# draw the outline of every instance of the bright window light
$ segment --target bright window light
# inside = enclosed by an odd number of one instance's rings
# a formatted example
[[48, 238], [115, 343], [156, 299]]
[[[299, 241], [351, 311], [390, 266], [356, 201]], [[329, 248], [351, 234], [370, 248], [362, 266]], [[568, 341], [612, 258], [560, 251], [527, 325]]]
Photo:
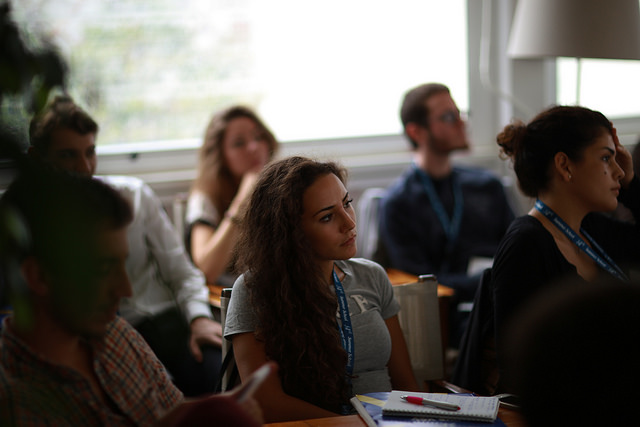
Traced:
[[208, 120], [214, 111], [235, 103], [243, 103], [255, 108], [281, 141], [396, 134], [401, 131], [398, 110], [404, 92], [417, 84], [434, 81], [447, 84], [460, 108], [468, 111], [467, 19], [466, 0], [396, 0], [325, 0], [321, 2], [304, 0], [58, 0], [51, 2], [40, 0], [13, 0], [13, 17], [32, 39], [43, 36], [58, 46], [70, 64], [69, 92], [97, 119], [101, 127], [99, 144], [175, 141], [201, 137]]
[[[640, 74], [640, 61], [625, 60], [582, 59], [582, 66], [579, 104], [586, 107], [600, 111], [610, 118], [618, 118], [640, 116], [640, 84], [637, 79]], [[578, 67], [576, 58], [558, 58], [557, 63], [557, 100], [559, 104], [576, 105], [576, 91]]]

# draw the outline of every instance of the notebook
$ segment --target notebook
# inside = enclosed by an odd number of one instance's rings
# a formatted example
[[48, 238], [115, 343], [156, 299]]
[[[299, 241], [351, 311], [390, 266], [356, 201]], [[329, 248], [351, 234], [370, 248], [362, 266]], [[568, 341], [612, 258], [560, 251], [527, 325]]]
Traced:
[[[486, 397], [465, 395], [430, 393], [423, 393], [394, 390], [389, 394], [388, 399], [382, 408], [382, 415], [387, 416], [418, 417], [456, 420], [488, 422], [492, 422], [496, 419], [499, 407], [499, 400], [495, 397]], [[440, 409], [435, 407], [411, 403], [407, 402], [400, 397], [404, 395], [416, 396], [432, 400], [437, 400], [456, 404], [461, 408], [455, 411]]]

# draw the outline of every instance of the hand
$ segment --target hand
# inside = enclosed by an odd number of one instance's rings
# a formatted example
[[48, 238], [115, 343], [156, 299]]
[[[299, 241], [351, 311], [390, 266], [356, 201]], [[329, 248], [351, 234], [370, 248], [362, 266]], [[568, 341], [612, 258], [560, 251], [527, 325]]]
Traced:
[[264, 419], [262, 410], [258, 402], [252, 397], [248, 397], [242, 402], [236, 402], [242, 409], [245, 413], [259, 424], [261, 425], [264, 423]]
[[154, 423], [154, 427], [177, 427], [197, 425], [211, 425], [212, 421], [216, 425], [223, 425], [231, 427], [255, 427], [262, 426], [264, 422], [261, 408], [255, 400], [251, 398], [240, 404], [228, 393], [223, 393], [192, 399], [186, 399], [164, 414]]
[[255, 171], [250, 171], [244, 174], [238, 190], [228, 210], [233, 217], [239, 213], [242, 214], [243, 209], [248, 203], [260, 173], [260, 169]]
[[617, 131], [615, 127], [613, 127], [612, 135], [615, 146], [616, 151], [616, 155], [615, 159], [618, 164], [624, 171], [625, 175], [620, 182], [622, 187], [626, 188], [634, 177], [633, 160], [631, 155], [627, 149], [621, 144], [617, 135]]
[[213, 345], [217, 347], [222, 347], [222, 327], [220, 323], [206, 317], [200, 317], [192, 320], [190, 327], [191, 331], [189, 344], [191, 353], [198, 362], [201, 362], [203, 357], [200, 347], [203, 345]]

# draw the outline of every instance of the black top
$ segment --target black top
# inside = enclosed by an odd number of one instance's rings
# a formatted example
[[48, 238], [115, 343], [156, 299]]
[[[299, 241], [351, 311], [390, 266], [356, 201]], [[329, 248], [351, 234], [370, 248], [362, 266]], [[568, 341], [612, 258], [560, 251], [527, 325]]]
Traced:
[[[526, 215], [513, 221], [498, 248], [492, 270], [492, 282], [494, 293], [495, 319], [498, 333], [514, 313], [535, 294], [556, 281], [565, 278], [575, 279], [580, 277], [575, 267], [566, 260], [558, 248], [552, 236], [536, 218]], [[617, 220], [600, 213], [591, 213], [582, 221], [582, 227], [628, 275], [631, 269], [640, 269], [640, 220], [634, 224]], [[640, 219], [640, 180], [636, 175], [627, 190], [621, 192], [619, 200], [633, 212], [635, 219]], [[602, 270], [601, 274], [610, 274]]]

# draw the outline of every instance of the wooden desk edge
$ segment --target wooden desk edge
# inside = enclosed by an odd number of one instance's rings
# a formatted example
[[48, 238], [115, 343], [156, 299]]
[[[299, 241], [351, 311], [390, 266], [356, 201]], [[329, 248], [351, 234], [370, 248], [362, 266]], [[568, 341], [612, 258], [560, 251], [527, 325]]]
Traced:
[[[366, 423], [357, 415], [350, 415], [346, 416], [341, 416], [284, 422], [280, 422], [265, 424], [265, 427], [355, 427], [359, 426], [366, 427]], [[498, 418], [508, 427], [527, 427], [520, 413], [512, 409], [500, 407], [498, 413]]]
[[[387, 273], [393, 286], [416, 282], [418, 280], [418, 276], [412, 275], [396, 269], [386, 269]], [[209, 299], [212, 306], [219, 308], [220, 306], [220, 298], [223, 287], [216, 284], [207, 284], [209, 291]], [[438, 283], [438, 297], [449, 297], [453, 296], [455, 291], [451, 288]]]

